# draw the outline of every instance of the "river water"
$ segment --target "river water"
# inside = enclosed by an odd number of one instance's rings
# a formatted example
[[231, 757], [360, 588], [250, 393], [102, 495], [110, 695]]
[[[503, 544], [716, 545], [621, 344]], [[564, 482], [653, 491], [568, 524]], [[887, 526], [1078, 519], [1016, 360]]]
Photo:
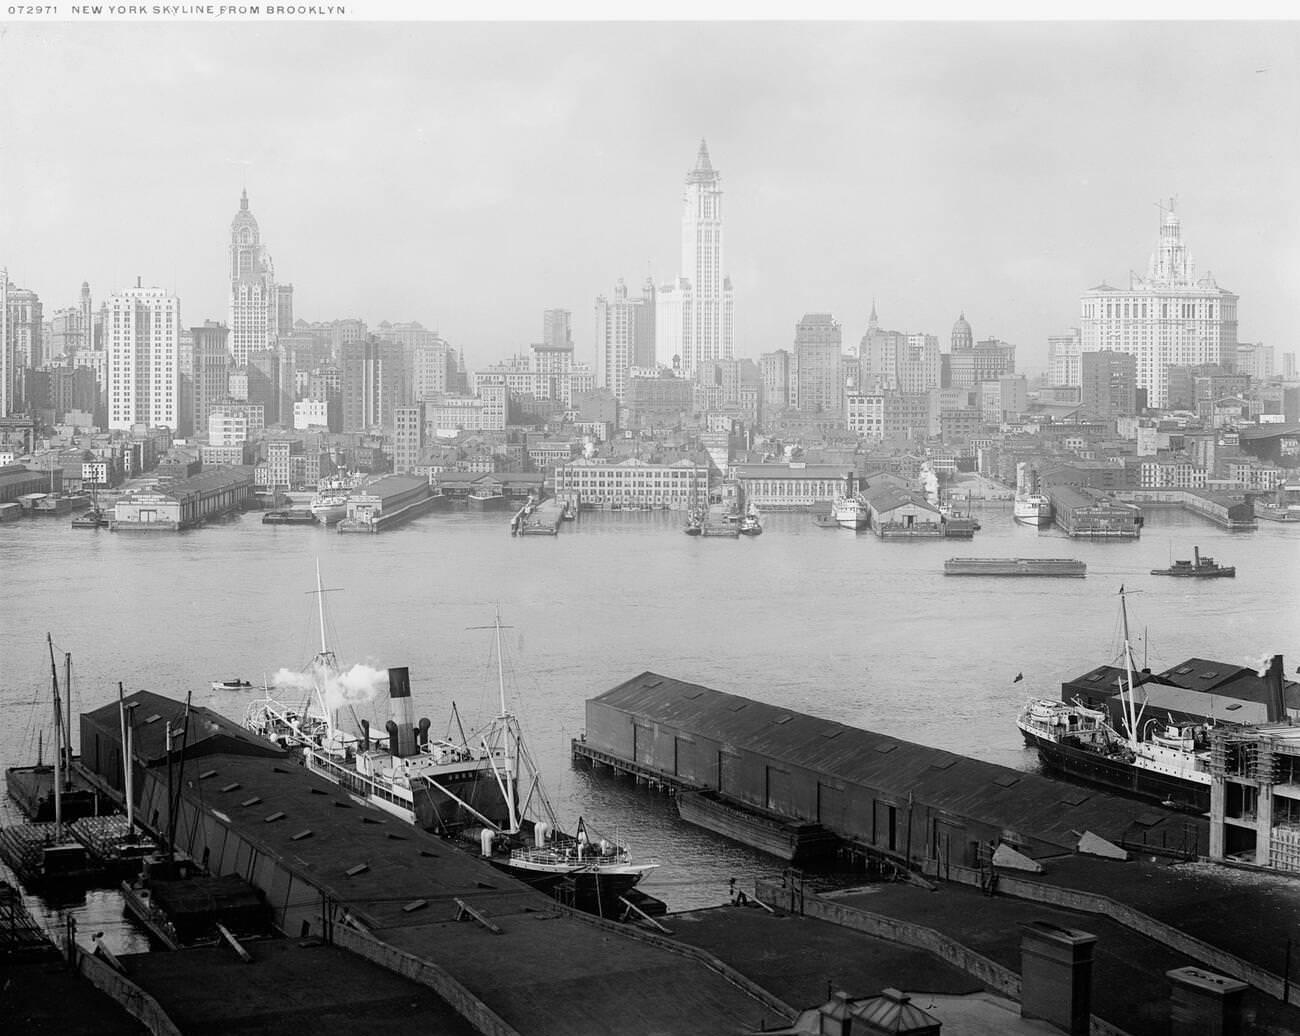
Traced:
[[[257, 685], [279, 669], [301, 667], [319, 647], [314, 568], [319, 563], [326, 594], [327, 638], [342, 665], [409, 666], [415, 711], [442, 732], [453, 702], [467, 729], [495, 715], [499, 688], [491, 626], [498, 612], [504, 626], [508, 705], [520, 718], [555, 805], [570, 824], [578, 817], [662, 865], [641, 886], [677, 911], [724, 902], [732, 876], [742, 888], [780, 863], [679, 822], [671, 799], [646, 788], [570, 766], [569, 742], [584, 729], [584, 702], [646, 669], [1020, 769], [1037, 765], [1013, 725], [1017, 708], [1030, 693], [1056, 697], [1061, 682], [1120, 655], [1118, 589], [1126, 587], [1134, 650], [1157, 671], [1194, 656], [1247, 665], [1281, 652], [1293, 670], [1300, 657], [1300, 529], [1262, 521], [1257, 531], [1229, 533], [1179, 510], [1151, 510], [1140, 541], [1090, 542], [1016, 524], [1006, 503], [975, 504], [982, 527], [973, 541], [884, 542], [869, 533], [816, 527], [807, 514], [766, 514], [763, 536], [733, 540], [684, 537], [680, 513], [585, 513], [554, 537], [511, 538], [505, 514], [437, 513], [376, 536], [342, 535], [316, 527], [263, 526], [255, 512], [184, 534], [135, 535], [72, 529], [66, 519], [30, 519], [0, 526], [0, 758], [5, 766], [30, 764], [49, 708], [48, 631], [59, 655], [73, 655], [73, 715], [116, 699], [118, 683], [193, 701], [238, 720], [253, 692], [212, 691], [212, 681], [240, 677]], [[943, 560], [952, 556], [1075, 557], [1088, 563], [1086, 579], [944, 577]], [[1238, 570], [1235, 579], [1184, 580], [1149, 574], [1195, 547]], [[99, 926], [121, 951], [141, 947], [142, 940], [117, 918], [111, 896], [76, 906], [82, 927]]]

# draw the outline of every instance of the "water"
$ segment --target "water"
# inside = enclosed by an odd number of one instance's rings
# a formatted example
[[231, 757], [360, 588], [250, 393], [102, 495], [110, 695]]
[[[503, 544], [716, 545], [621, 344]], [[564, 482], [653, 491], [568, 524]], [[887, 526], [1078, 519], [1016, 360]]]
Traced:
[[[991, 503], [974, 512], [983, 525], [973, 541], [882, 542], [867, 532], [817, 528], [807, 514], [768, 514], [760, 538], [728, 540], [684, 537], [679, 513], [586, 513], [555, 537], [511, 538], [503, 515], [433, 514], [378, 536], [345, 536], [318, 528], [262, 526], [256, 513], [179, 535], [133, 535], [71, 529], [66, 520], [36, 519], [0, 526], [0, 709], [0, 758], [6, 766], [30, 763], [48, 704], [49, 666], [45, 634], [72, 657], [76, 713], [116, 700], [118, 682], [206, 705], [239, 720], [252, 693], [211, 690], [211, 681], [239, 677], [260, 685], [265, 674], [303, 665], [319, 647], [314, 590], [317, 559], [327, 588], [328, 637], [342, 664], [410, 667], [415, 708], [441, 732], [453, 701], [468, 728], [496, 713], [498, 689], [491, 632], [481, 630], [500, 612], [512, 674], [507, 689], [558, 808], [571, 824], [579, 816], [663, 864], [642, 886], [677, 910], [723, 903], [732, 876], [742, 885], [779, 870], [779, 863], [679, 822], [670, 799], [645, 788], [570, 767], [569, 741], [584, 729], [584, 702], [646, 669], [1021, 769], [1036, 765], [1013, 724], [1017, 707], [1029, 693], [1056, 697], [1062, 681], [1119, 656], [1118, 589], [1126, 586], [1135, 652], [1158, 670], [1195, 655], [1248, 665], [1276, 652], [1300, 663], [1300, 530], [1262, 521], [1254, 533], [1229, 533], [1179, 510], [1152, 510], [1140, 541], [1090, 542], [1014, 524], [1007, 504]], [[949, 556], [1076, 557], [1088, 565], [1086, 580], [944, 577], [941, 563]], [[1175, 557], [1190, 557], [1193, 546], [1238, 570], [1236, 579], [1187, 580], [1149, 575]]]

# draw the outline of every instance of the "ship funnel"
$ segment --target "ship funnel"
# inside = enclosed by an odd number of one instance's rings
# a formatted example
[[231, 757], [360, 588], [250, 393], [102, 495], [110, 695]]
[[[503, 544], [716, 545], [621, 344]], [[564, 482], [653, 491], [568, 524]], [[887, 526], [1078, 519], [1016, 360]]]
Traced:
[[369, 751], [370, 747], [370, 720], [362, 718], [360, 722], [362, 734], [362, 752]]
[[417, 741], [419, 745], [423, 747], [429, 745], [429, 732], [431, 724], [428, 718], [424, 717], [419, 720], [418, 725]]
[[409, 668], [405, 667], [394, 667], [388, 669], [390, 704], [392, 719], [396, 726], [395, 737], [390, 743], [390, 750], [393, 756], [403, 758], [415, 755], [413, 716], [410, 695]]
[[1199, 546], [1194, 546], [1194, 567], [1198, 568], [1200, 567], [1200, 563]]
[[1283, 662], [1282, 655], [1275, 655], [1271, 658], [1266, 678], [1267, 682], [1266, 715], [1268, 722], [1284, 722], [1287, 718], [1284, 691]]

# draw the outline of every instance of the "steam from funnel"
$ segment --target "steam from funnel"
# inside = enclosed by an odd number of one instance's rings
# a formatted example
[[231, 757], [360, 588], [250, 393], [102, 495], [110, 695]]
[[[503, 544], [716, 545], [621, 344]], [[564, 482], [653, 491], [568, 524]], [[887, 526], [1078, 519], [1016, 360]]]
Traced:
[[279, 670], [270, 681], [277, 689], [299, 691], [305, 694], [310, 693], [319, 685], [326, 710], [331, 714], [350, 706], [372, 702], [388, 685], [387, 671], [357, 663], [346, 671], [336, 672], [315, 664], [306, 671]]

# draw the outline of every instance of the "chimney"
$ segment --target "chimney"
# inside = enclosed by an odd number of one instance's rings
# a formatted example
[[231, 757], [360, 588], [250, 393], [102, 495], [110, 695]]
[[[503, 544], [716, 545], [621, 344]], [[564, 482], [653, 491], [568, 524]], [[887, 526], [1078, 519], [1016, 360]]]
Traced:
[[1072, 1036], [1088, 1036], [1090, 1029], [1091, 971], [1095, 936], [1082, 931], [1064, 928], [1045, 922], [1035, 921], [1022, 924], [1021, 959], [1021, 1017], [1046, 1020]]
[[1170, 1036], [1238, 1036], [1242, 1031], [1242, 996], [1248, 984], [1191, 966], [1171, 970], [1166, 973], [1172, 984], [1170, 1007]]
[[1284, 693], [1283, 659], [1282, 655], [1273, 655], [1266, 674], [1267, 687], [1266, 708], [1266, 717], [1268, 722], [1286, 722], [1287, 716]]
[[390, 752], [396, 757], [408, 757], [415, 754], [413, 716], [410, 694], [409, 671], [408, 667], [388, 668], [390, 705], [395, 732], [390, 726]]

